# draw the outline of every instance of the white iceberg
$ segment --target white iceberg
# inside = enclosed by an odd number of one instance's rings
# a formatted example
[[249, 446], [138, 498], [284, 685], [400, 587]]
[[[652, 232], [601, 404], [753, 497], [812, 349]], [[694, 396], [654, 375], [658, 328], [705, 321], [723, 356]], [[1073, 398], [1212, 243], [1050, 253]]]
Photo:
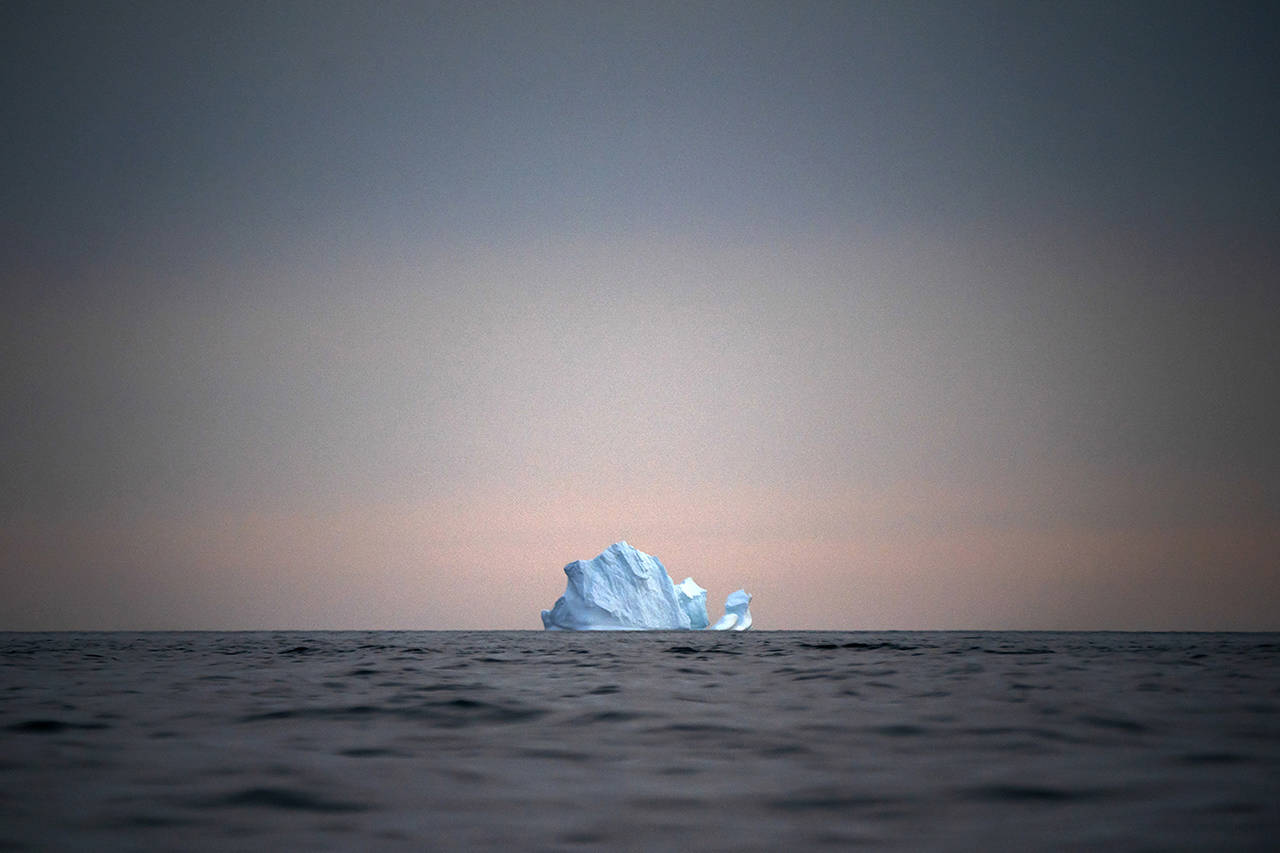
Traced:
[[614, 544], [590, 561], [577, 560], [563, 567], [568, 579], [565, 593], [549, 611], [542, 611], [543, 626], [548, 629], [595, 630], [689, 629], [692, 625], [689, 616], [679, 603], [674, 585], [660, 561], [623, 541]]
[[[709, 626], [706, 604], [707, 592], [690, 577], [678, 585], [673, 582], [662, 563], [657, 558], [636, 549], [624, 541], [619, 541], [589, 561], [577, 560], [563, 567], [568, 580], [565, 592], [551, 609], [540, 612], [545, 629], [552, 630], [699, 630]], [[752, 624], [747, 604], [752, 596], [740, 589], [728, 597], [725, 616], [715, 625], [717, 629], [745, 630]]]

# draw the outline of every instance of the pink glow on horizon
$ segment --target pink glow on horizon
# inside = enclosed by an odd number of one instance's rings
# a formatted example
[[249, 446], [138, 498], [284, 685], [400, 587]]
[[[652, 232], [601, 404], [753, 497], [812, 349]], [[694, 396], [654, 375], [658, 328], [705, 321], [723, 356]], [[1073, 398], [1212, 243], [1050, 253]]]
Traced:
[[[544, 495], [493, 492], [481, 497], [416, 501], [312, 513], [236, 513], [128, 523], [11, 528], [6, 545], [36, 571], [21, 590], [35, 602], [50, 584], [73, 583], [72, 568], [83, 564], [95, 567], [84, 587], [105, 617], [78, 620], [75, 613], [10, 612], [14, 627], [67, 624], [88, 628], [539, 628], [538, 613], [563, 591], [562, 566], [622, 538], [662, 559], [675, 581], [691, 575], [709, 591], [709, 609], [717, 614], [725, 595], [741, 586], [753, 592], [759, 629], [1018, 628], [1260, 628], [1268, 623], [1264, 603], [1280, 592], [1269, 558], [1280, 546], [1280, 532], [1249, 520], [1183, 527], [1046, 524], [1026, 518], [989, 519], [1014, 511], [969, 492], [919, 488], [876, 497], [867, 494], [803, 500], [771, 489], [636, 490], [608, 505], [566, 492]], [[1205, 575], [1197, 566], [1231, 566], [1230, 571]]]

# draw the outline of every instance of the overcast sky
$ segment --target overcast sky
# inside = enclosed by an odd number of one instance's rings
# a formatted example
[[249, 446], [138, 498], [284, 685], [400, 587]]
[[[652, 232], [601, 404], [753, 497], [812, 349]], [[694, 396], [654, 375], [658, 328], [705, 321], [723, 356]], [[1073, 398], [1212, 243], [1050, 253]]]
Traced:
[[565, 586], [561, 567], [624, 538], [709, 588], [713, 621], [727, 592], [746, 586], [758, 628], [1280, 629], [1280, 73], [1280, 14], [1273, 3], [304, 3], [40, 2], [0, 9], [0, 403], [0, 629], [195, 628], [534, 628]]

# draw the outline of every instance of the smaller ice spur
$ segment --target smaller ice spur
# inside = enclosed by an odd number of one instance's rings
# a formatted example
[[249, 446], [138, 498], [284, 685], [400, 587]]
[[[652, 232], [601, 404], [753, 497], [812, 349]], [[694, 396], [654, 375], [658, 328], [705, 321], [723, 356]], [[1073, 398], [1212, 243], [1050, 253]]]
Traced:
[[739, 590], [732, 593], [727, 597], [724, 616], [711, 628], [715, 630], [746, 630], [750, 628], [752, 623], [752, 618], [748, 608], [752, 596], [744, 590]]
[[577, 560], [563, 567], [568, 579], [565, 594], [558, 599], [551, 610], [542, 610], [541, 615], [545, 630], [702, 630], [748, 630], [753, 620], [748, 608], [751, 597], [745, 590], [738, 590], [728, 596], [723, 617], [711, 627], [707, 612], [707, 592], [690, 577], [678, 584], [674, 583], [660, 560], [620, 540], [589, 561]]

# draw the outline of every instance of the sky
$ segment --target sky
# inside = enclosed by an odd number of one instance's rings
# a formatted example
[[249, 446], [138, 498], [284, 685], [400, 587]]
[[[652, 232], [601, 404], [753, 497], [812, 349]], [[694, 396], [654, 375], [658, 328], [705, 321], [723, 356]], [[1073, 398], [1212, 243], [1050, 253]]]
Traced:
[[1280, 14], [1273, 3], [1098, 2], [536, 2], [16, 2], [0, 7], [0, 629], [533, 629], [564, 588], [563, 566], [624, 539], [707, 588], [713, 621], [729, 591], [746, 587], [758, 629], [1015, 629], [1280, 630], [1280, 65]]

